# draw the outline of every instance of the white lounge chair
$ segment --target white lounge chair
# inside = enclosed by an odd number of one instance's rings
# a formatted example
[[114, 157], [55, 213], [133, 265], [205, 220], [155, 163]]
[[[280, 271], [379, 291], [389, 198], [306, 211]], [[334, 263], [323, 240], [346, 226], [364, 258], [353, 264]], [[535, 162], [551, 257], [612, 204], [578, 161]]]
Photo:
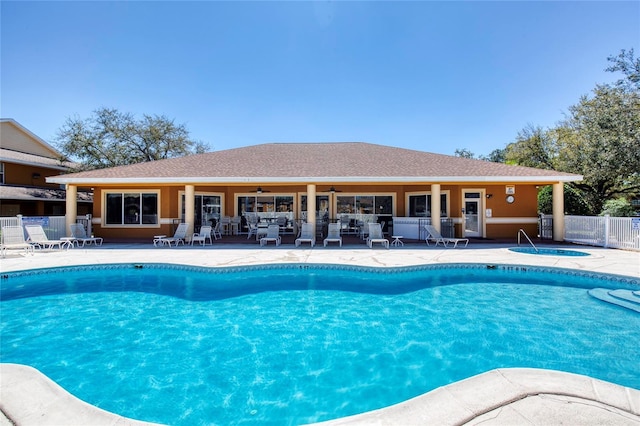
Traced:
[[187, 231], [188, 229], [188, 223], [180, 223], [177, 228], [175, 232], [173, 237], [168, 237], [165, 235], [159, 235], [155, 236], [153, 242], [154, 246], [161, 245], [169, 245], [170, 248], [173, 242], [177, 247], [181, 242], [184, 246]]
[[264, 246], [270, 242], [275, 242], [276, 246], [279, 246], [281, 242], [281, 238], [279, 234], [280, 227], [276, 224], [268, 225], [266, 236], [260, 238], [260, 246]]
[[302, 243], [310, 243], [311, 247], [314, 247], [316, 239], [315, 238], [315, 232], [314, 225], [310, 223], [302, 223], [301, 233], [299, 237], [295, 241], [295, 246], [298, 247]]
[[325, 248], [329, 242], [338, 242], [341, 248], [342, 244], [342, 238], [340, 232], [340, 223], [328, 223], [328, 229], [327, 236], [323, 242]]
[[65, 247], [70, 248], [72, 241], [56, 240], [50, 240], [47, 236], [42, 226], [40, 225], [25, 225], [25, 229], [27, 233], [28, 237], [28, 241], [32, 243], [37, 247], [45, 249], [52, 249], [57, 246], [57, 248], [61, 250]]
[[201, 226], [200, 231], [199, 233], [194, 233], [192, 236], [190, 245], [191, 243], [192, 247], [194, 242], [195, 241], [199, 242], [202, 246], [206, 245], [207, 238], [208, 239], [210, 244], [212, 244], [212, 227], [210, 226]]
[[80, 243], [82, 243], [81, 247], [83, 247], [87, 244], [93, 244], [101, 246], [103, 242], [103, 238], [99, 237], [88, 237], [85, 230], [84, 225], [79, 223], [69, 225], [72, 236], [80, 247]]
[[382, 226], [380, 223], [369, 223], [369, 233], [366, 241], [369, 248], [373, 248], [373, 244], [379, 243], [386, 248], [389, 249], [389, 240], [383, 237]]
[[4, 226], [2, 229], [2, 233], [0, 243], [0, 250], [2, 257], [6, 257], [6, 250], [25, 250], [25, 253], [33, 255], [34, 251], [34, 246], [26, 242], [24, 235], [24, 230], [22, 226]]
[[433, 225], [424, 225], [427, 234], [425, 240], [426, 244], [429, 245], [429, 241], [434, 241], [436, 246], [441, 243], [447, 248], [449, 243], [453, 243], [453, 247], [456, 248], [458, 243], [463, 242], [465, 243], [464, 247], [468, 246], [469, 239], [463, 238], [454, 238], [444, 237], [437, 231]]
[[222, 239], [221, 228], [221, 222], [219, 221], [217, 221], [216, 225], [213, 227], [212, 232], [212, 233], [214, 240], [221, 239]]

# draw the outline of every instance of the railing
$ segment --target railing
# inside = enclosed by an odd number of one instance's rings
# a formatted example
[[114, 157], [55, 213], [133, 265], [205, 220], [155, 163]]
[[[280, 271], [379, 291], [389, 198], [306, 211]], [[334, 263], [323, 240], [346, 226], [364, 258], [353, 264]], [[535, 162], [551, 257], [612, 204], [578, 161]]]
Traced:
[[537, 254], [539, 252], [538, 248], [537, 248], [523, 229], [519, 229], [518, 233], [517, 234], [517, 245], [520, 246], [521, 244], [521, 235], [524, 235], [527, 240], [528, 240], [529, 244], [533, 247]]
[[592, 216], [588, 217], [580, 216], [565, 216], [565, 240], [571, 242], [613, 248], [622, 248], [627, 249], [640, 250], [640, 218], [600, 216]]
[[[19, 216], [7, 217], [0, 217], [0, 227], [9, 226], [41, 225], [49, 239], [56, 240], [67, 236], [66, 224], [66, 220], [65, 216], [27, 216], [17, 215]], [[91, 222], [91, 215], [77, 216], [77, 223], [80, 223], [84, 225], [87, 235], [92, 235]]]

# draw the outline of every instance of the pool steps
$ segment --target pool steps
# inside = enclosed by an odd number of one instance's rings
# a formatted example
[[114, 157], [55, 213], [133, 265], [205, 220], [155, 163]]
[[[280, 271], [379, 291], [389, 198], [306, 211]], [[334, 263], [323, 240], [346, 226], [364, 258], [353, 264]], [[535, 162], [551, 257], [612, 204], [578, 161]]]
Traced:
[[640, 313], [640, 291], [627, 290], [621, 289], [615, 290], [611, 290], [603, 288], [595, 288], [588, 291], [589, 295], [600, 300], [626, 308], [634, 311]]

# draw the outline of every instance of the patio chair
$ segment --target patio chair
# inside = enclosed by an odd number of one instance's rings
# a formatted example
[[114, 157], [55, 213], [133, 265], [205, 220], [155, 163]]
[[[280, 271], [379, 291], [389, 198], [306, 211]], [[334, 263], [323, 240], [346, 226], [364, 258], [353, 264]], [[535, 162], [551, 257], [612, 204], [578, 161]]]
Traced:
[[26, 225], [25, 227], [28, 237], [28, 241], [35, 245], [36, 247], [46, 249], [52, 249], [57, 246], [57, 248], [61, 250], [65, 247], [69, 248], [72, 244], [72, 242], [68, 240], [50, 240], [47, 236], [42, 226], [40, 225]]
[[216, 225], [212, 228], [212, 233], [214, 240], [221, 239], [222, 239], [221, 226], [222, 226], [220, 221], [217, 221]]
[[465, 243], [464, 247], [468, 246], [469, 239], [463, 238], [454, 238], [444, 237], [437, 231], [433, 225], [424, 225], [427, 234], [425, 240], [426, 244], [429, 245], [429, 241], [434, 241], [436, 246], [441, 243], [447, 248], [449, 243], [453, 243], [453, 248], [456, 248], [458, 243], [463, 242]]
[[210, 226], [201, 226], [200, 231], [199, 233], [194, 233], [192, 236], [190, 244], [193, 246], [194, 241], [200, 242], [201, 246], [205, 246], [206, 244], [207, 238], [209, 241], [211, 245], [212, 243], [212, 227]]
[[78, 223], [69, 225], [70, 229], [73, 239], [78, 243], [79, 247], [81, 242], [82, 243], [81, 247], [83, 247], [87, 244], [94, 244], [98, 246], [101, 246], [103, 242], [103, 238], [99, 237], [91, 237], [87, 236], [84, 225]]
[[303, 223], [300, 236], [295, 240], [295, 246], [298, 247], [301, 243], [306, 242], [310, 243], [311, 247], [314, 247], [315, 243], [315, 234], [314, 225], [310, 223]]
[[34, 246], [26, 242], [24, 235], [24, 230], [22, 226], [3, 226], [0, 243], [0, 250], [2, 257], [6, 257], [6, 250], [25, 250], [26, 254], [34, 255]]
[[180, 223], [177, 228], [175, 232], [173, 237], [168, 237], [165, 235], [159, 235], [155, 236], [153, 242], [154, 246], [161, 245], [168, 245], [170, 248], [173, 242], [177, 247], [181, 242], [184, 246], [187, 231], [188, 229], [188, 223]]
[[281, 238], [279, 234], [280, 227], [276, 224], [268, 225], [266, 236], [260, 238], [260, 246], [264, 246], [270, 242], [275, 242], [276, 246], [279, 246], [281, 242]]
[[386, 248], [389, 249], [389, 240], [383, 237], [382, 226], [380, 223], [369, 223], [369, 234], [366, 241], [369, 248], [373, 248], [373, 244], [379, 243]]
[[338, 242], [340, 247], [342, 246], [342, 238], [340, 234], [340, 223], [328, 223], [328, 229], [327, 236], [323, 242], [325, 248], [329, 242]]

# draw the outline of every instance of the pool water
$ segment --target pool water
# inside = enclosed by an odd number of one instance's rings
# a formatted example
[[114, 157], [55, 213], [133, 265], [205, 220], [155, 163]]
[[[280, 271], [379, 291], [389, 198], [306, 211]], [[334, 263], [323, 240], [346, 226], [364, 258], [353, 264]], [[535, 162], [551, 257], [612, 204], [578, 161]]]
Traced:
[[583, 374], [640, 389], [640, 315], [589, 297], [587, 287], [638, 288], [640, 279], [621, 277], [606, 281], [594, 274], [570, 274], [524, 267], [457, 265], [434, 268], [402, 268], [397, 271], [300, 265], [222, 270], [154, 265], [119, 265], [111, 271], [105, 267], [60, 269], [37, 273], [19, 273], [2, 275], [1, 361], [32, 365], [84, 401], [124, 416], [174, 425], [221, 424], [300, 424], [336, 418], [386, 406], [494, 368], [509, 367], [549, 368]]
[[547, 248], [520, 247], [516, 247], [508, 249], [514, 252], [538, 255], [565, 256], [573, 256], [575, 257], [590, 256], [590, 253], [574, 250], [569, 249]]

